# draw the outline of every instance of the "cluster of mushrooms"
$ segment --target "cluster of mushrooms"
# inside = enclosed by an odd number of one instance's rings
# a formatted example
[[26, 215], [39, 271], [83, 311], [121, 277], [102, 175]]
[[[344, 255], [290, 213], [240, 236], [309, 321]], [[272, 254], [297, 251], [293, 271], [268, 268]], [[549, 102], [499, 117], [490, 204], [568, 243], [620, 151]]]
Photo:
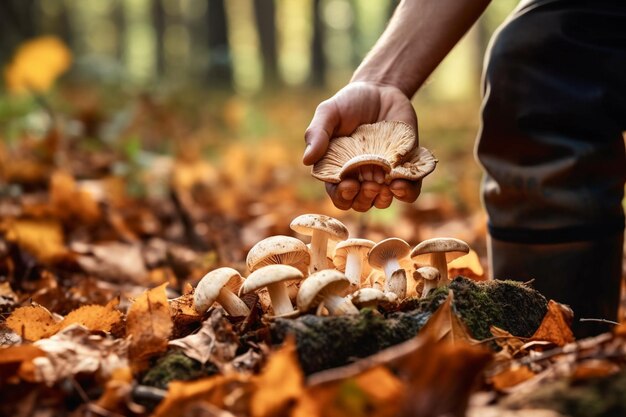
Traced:
[[250, 274], [244, 279], [236, 269], [226, 267], [218, 268], [206, 274], [197, 285], [194, 294], [194, 306], [201, 315], [217, 302], [231, 316], [246, 316], [251, 312], [240, 296], [256, 291], [267, 318], [292, 317], [311, 312], [321, 315], [357, 314], [361, 308], [398, 303], [407, 297], [407, 276], [411, 275], [411, 282], [417, 282], [416, 288], [410, 288], [412, 294], [420, 293], [423, 298], [434, 288], [448, 284], [448, 274], [447, 263], [470, 252], [468, 244], [456, 238], [438, 238], [426, 240], [411, 248], [407, 242], [398, 238], [389, 238], [376, 243], [366, 239], [348, 238], [348, 230], [340, 221], [329, 216], [314, 214], [304, 214], [294, 219], [289, 226], [299, 234], [312, 237], [309, 245], [294, 237], [286, 236], [274, 236], [266, 238], [254, 245], [248, 253], [246, 261]]

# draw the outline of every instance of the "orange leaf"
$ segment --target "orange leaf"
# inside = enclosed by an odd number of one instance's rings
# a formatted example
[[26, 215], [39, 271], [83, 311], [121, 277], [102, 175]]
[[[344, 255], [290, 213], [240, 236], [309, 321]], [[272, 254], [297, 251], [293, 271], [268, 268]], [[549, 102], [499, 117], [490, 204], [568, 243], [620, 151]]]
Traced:
[[53, 263], [69, 253], [64, 244], [64, 236], [61, 226], [58, 222], [50, 220], [13, 220], [4, 224], [2, 228], [6, 230], [6, 239], [16, 243], [22, 248], [29, 252], [42, 262], [47, 263]]
[[548, 304], [548, 310], [539, 327], [531, 338], [531, 340], [547, 341], [553, 343], [558, 346], [563, 346], [574, 341], [574, 337], [571, 329], [567, 323], [563, 310], [558, 303], [551, 299]]
[[435, 341], [444, 340], [450, 341], [454, 343], [462, 342], [469, 343], [477, 342], [472, 337], [465, 323], [457, 316], [452, 307], [454, 296], [453, 292], [449, 291], [448, 296], [444, 303], [435, 311], [420, 331], [419, 334], [431, 339]]
[[22, 43], [18, 49], [12, 61], [5, 69], [5, 81], [8, 88], [12, 93], [23, 93], [32, 91], [43, 92], [49, 89], [57, 78], [68, 69], [71, 63], [71, 52], [60, 39], [52, 36], [44, 36]]
[[[36, 357], [44, 356], [46, 354], [42, 350], [32, 345], [20, 345], [18, 346], [11, 346], [0, 349], [0, 381], [8, 381], [10, 378], [15, 377], [18, 373], [22, 375], [24, 371], [25, 365], [29, 364]], [[0, 387], [4, 384], [0, 382]]]
[[129, 349], [129, 353], [130, 359], [135, 370], [143, 369], [151, 356], [162, 352], [167, 349], [167, 342], [172, 330], [172, 322], [165, 290], [167, 283], [145, 292], [132, 303], [129, 309], [127, 317], [127, 335], [131, 337], [131, 343]]
[[454, 277], [458, 275], [461, 275], [477, 281], [482, 281], [486, 279], [483, 268], [477, 253], [473, 250], [470, 249], [469, 253], [454, 260], [448, 264], [448, 272], [450, 277]]
[[59, 329], [65, 328], [72, 324], [78, 323], [90, 330], [97, 330], [106, 332], [110, 332], [114, 326], [120, 323], [122, 316], [120, 312], [115, 309], [115, 304], [110, 303], [106, 306], [94, 305], [89, 305], [83, 306], [69, 313], [59, 325]]
[[50, 312], [41, 305], [16, 308], [6, 320], [6, 325], [12, 330], [27, 340], [32, 341], [36, 341], [48, 337], [56, 332], [59, 328], [59, 324]]
[[58, 218], [69, 221], [70, 220], [74, 222], [77, 220], [87, 224], [93, 224], [97, 222], [101, 219], [101, 211], [97, 202], [89, 192], [80, 188], [72, 176], [66, 173], [60, 172], [54, 172], [50, 180], [50, 204], [53, 211]]
[[520, 366], [520, 367], [509, 369], [497, 374], [490, 379], [495, 389], [499, 391], [503, 391], [530, 379], [534, 377], [535, 375], [528, 367], [524, 366]]
[[294, 338], [288, 338], [282, 347], [271, 355], [265, 367], [255, 382], [255, 390], [252, 396], [251, 405], [251, 416], [256, 417], [268, 417], [278, 415], [284, 415], [303, 393], [304, 377], [298, 361]]

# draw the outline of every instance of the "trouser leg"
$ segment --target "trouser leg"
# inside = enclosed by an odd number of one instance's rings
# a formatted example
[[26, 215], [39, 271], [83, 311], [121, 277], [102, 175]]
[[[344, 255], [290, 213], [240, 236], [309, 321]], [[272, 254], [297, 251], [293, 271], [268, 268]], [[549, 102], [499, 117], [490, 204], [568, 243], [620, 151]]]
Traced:
[[[488, 215], [490, 237], [489, 250], [492, 275], [498, 279], [534, 280], [532, 285], [547, 296], [572, 307], [577, 318], [616, 319], [620, 288], [624, 219], [622, 204], [626, 174], [626, 160], [622, 133], [626, 127], [626, 5], [607, 1], [583, 2], [573, 1], [530, 2], [517, 11], [492, 41], [484, 76], [484, 98], [481, 130], [477, 147], [478, 158], [485, 170], [482, 193]], [[577, 337], [587, 336], [608, 329], [605, 325], [575, 321], [574, 328]]]

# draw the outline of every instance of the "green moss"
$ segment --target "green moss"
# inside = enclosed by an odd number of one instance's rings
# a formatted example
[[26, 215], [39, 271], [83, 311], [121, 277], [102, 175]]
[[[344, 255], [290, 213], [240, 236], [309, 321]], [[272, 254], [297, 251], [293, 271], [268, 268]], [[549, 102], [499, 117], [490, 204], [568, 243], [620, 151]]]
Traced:
[[568, 380], [562, 380], [543, 386], [539, 389], [527, 395], [510, 400], [504, 400], [503, 405], [509, 408], [543, 408], [552, 409], [558, 412], [571, 417], [609, 417], [626, 415], [626, 370], [608, 377], [591, 379], [576, 383]]
[[212, 364], [208, 364], [204, 366], [199, 362], [187, 356], [183, 353], [179, 351], [171, 351], [159, 359], [154, 366], [146, 373], [142, 379], [142, 384], [159, 388], [166, 389], [169, 382], [176, 380], [191, 380], [214, 374], [218, 372], [217, 368]]

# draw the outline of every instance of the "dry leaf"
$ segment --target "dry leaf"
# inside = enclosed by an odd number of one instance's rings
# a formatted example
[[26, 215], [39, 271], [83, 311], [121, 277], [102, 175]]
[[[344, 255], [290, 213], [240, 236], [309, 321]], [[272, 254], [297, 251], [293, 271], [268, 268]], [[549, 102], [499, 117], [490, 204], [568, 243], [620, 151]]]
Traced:
[[506, 352], [511, 357], [517, 352], [521, 349], [525, 342], [524, 342], [523, 338], [516, 337], [512, 335], [507, 331], [499, 328], [491, 324], [490, 329], [491, 334], [494, 336], [496, 344]]
[[68, 69], [71, 63], [71, 52], [61, 40], [52, 36], [42, 36], [21, 44], [11, 62], [5, 69], [5, 80], [7, 87], [12, 93], [43, 92], [49, 89], [57, 78]]
[[40, 305], [16, 308], [7, 319], [6, 324], [9, 328], [26, 340], [33, 341], [48, 337], [53, 334], [58, 330], [59, 322], [50, 311]]
[[5, 382], [9, 382], [12, 378], [18, 375], [23, 375], [25, 368], [27, 368], [26, 364], [31, 363], [33, 359], [45, 355], [45, 352], [33, 345], [21, 345], [19, 346], [13, 346], [2, 348], [0, 350], [0, 387], [2, 387]]
[[50, 205], [56, 217], [65, 221], [78, 222], [89, 224], [95, 224], [102, 218], [102, 214], [99, 205], [90, 192], [80, 188], [72, 176], [66, 173], [58, 171], [53, 174], [50, 180]]
[[455, 277], [459, 275], [478, 281], [482, 281], [486, 280], [484, 269], [477, 254], [474, 250], [470, 249], [469, 253], [454, 260], [448, 264], [448, 277]]
[[132, 400], [132, 393], [134, 378], [129, 367], [115, 369], [112, 373], [111, 377], [105, 384], [103, 393], [95, 403], [98, 408], [121, 415], [127, 415], [131, 412], [137, 414], [145, 412], [144, 408]]
[[548, 309], [541, 324], [531, 338], [531, 340], [542, 341], [547, 341], [559, 346], [563, 346], [574, 341], [574, 337], [571, 329], [567, 323], [567, 318], [559, 305], [560, 304], [551, 299], [548, 304]]
[[294, 338], [287, 338], [281, 348], [272, 354], [258, 378], [254, 382], [254, 390], [251, 401], [251, 416], [256, 417], [268, 417], [287, 414], [304, 391], [304, 376], [298, 361]]
[[432, 339], [435, 341], [444, 340], [450, 341], [454, 343], [460, 342], [469, 343], [475, 343], [476, 341], [471, 335], [467, 327], [454, 311], [452, 305], [453, 305], [454, 295], [452, 291], [449, 291], [448, 296], [443, 304], [442, 303], [432, 315], [424, 326], [420, 330], [419, 334]]
[[505, 391], [505, 390], [528, 380], [534, 377], [535, 373], [530, 370], [527, 366], [521, 366], [509, 369], [508, 369], [495, 375], [490, 379], [495, 389], [499, 391]]
[[122, 319], [122, 314], [115, 309], [119, 301], [118, 302], [110, 303], [106, 306], [94, 305], [86, 305], [74, 310], [67, 315], [59, 325], [59, 329], [67, 327], [73, 324], [79, 324], [93, 331], [100, 330], [98, 331], [110, 332], [115, 326], [120, 324]]
[[150, 357], [166, 350], [168, 339], [172, 330], [172, 321], [170, 315], [165, 289], [167, 283], [145, 292], [132, 303], [127, 314], [127, 335], [131, 337], [129, 352], [131, 361], [134, 369], [143, 369]]
[[143, 258], [140, 245], [116, 242], [112, 242], [95, 245], [73, 245], [72, 249], [81, 254], [77, 259], [78, 264], [87, 272], [104, 280], [112, 282], [130, 282], [138, 284], [142, 284], [149, 277]]
[[209, 361], [216, 365], [218, 368], [223, 369], [224, 365], [233, 360], [239, 345], [238, 336], [234, 333], [231, 323], [223, 316], [223, 310], [219, 309], [214, 309], [209, 318], [203, 322], [201, 329], [196, 333], [183, 338], [170, 341], [168, 344], [182, 349], [185, 355], [198, 361], [203, 364]]
[[29, 252], [39, 260], [44, 263], [53, 263], [66, 256], [68, 252], [64, 244], [64, 237], [61, 225], [59, 222], [51, 220], [15, 220], [6, 222], [2, 227], [6, 232], [5, 236], [8, 241], [17, 243], [22, 248]]
[[99, 377], [106, 379], [118, 368], [124, 368], [128, 366], [127, 354], [128, 342], [123, 339], [113, 339], [112, 337], [93, 334], [87, 329], [77, 324], [74, 324], [62, 330], [52, 337], [35, 342], [34, 345], [46, 353], [46, 356], [38, 357], [33, 360], [35, 381], [43, 382], [50, 386], [62, 379], [81, 373], [97, 373]]
[[614, 374], [620, 371], [620, 367], [616, 364], [607, 360], [597, 359], [591, 359], [575, 365], [576, 367], [571, 377], [575, 381], [583, 380], [593, 378], [603, 378]]

